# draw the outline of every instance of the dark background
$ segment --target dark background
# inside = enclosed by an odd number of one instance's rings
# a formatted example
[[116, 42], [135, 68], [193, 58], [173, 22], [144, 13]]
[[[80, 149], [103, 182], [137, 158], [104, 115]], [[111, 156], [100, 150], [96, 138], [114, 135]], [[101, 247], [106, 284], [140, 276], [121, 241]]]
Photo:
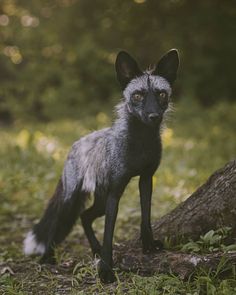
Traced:
[[187, 98], [196, 100], [207, 108], [220, 101], [231, 101], [236, 100], [235, 66], [236, 62], [236, 1], [204, 0], [197, 1], [177, 0], [155, 1], [149, 0], [66, 0], [32, 1], [2, 0], [0, 6], [0, 121], [8, 124], [18, 119], [34, 119], [43, 121], [67, 117], [76, 118], [87, 112], [94, 112], [103, 106], [110, 106], [120, 98], [119, 87], [115, 77], [114, 68], [114, 61], [117, 53], [120, 49], [124, 49], [131, 53], [140, 63], [144, 69], [151, 63], [155, 63], [168, 49], [175, 48], [179, 49], [181, 60], [181, 66], [174, 94], [175, 99]]

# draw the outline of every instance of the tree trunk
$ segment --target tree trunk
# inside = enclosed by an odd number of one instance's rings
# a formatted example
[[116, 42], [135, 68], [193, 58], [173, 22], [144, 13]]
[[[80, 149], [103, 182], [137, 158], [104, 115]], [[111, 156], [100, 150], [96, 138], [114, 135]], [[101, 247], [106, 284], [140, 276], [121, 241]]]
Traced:
[[[212, 229], [216, 229], [227, 226], [232, 228], [228, 242], [233, 243], [236, 239], [236, 160], [233, 160], [217, 171], [199, 188], [185, 201], [172, 211], [153, 224], [154, 237], [163, 241], [167, 237], [176, 245], [181, 238], [182, 242], [190, 238], [195, 240], [205, 233]], [[124, 270], [137, 271], [145, 273], [162, 272], [167, 272], [171, 271], [179, 274], [182, 278], [189, 274], [198, 266], [202, 266], [215, 268], [223, 255], [222, 253], [203, 255], [196, 255], [177, 252], [165, 251], [155, 254], [144, 255], [142, 252], [138, 234], [133, 240], [126, 242], [115, 247], [115, 255], [118, 266]], [[231, 264], [236, 264], [236, 253], [223, 254]]]

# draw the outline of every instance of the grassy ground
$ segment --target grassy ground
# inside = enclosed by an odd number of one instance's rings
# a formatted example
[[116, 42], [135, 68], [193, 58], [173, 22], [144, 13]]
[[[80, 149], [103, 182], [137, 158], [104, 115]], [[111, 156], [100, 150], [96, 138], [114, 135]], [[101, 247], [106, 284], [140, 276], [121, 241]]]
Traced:
[[[70, 235], [57, 251], [58, 265], [53, 267], [38, 265], [38, 258], [27, 258], [22, 255], [22, 242], [24, 235], [40, 217], [43, 209], [54, 189], [62, 168], [68, 150], [73, 141], [92, 130], [97, 129], [110, 124], [110, 115], [100, 113], [95, 117], [91, 117], [76, 121], [66, 120], [45, 124], [41, 124], [16, 122], [14, 126], [1, 128], [0, 135], [0, 274], [0, 294], [196, 294], [236, 294], [236, 281], [234, 273], [223, 279], [215, 272], [207, 273], [203, 271], [187, 281], [183, 281], [173, 275], [158, 275], [151, 277], [142, 277], [136, 274], [121, 273], [117, 270], [118, 282], [108, 286], [101, 285], [96, 273], [96, 265], [91, 258], [90, 251], [79, 221]], [[191, 101], [184, 101], [179, 104], [173, 116], [163, 134], [164, 152], [161, 166], [154, 178], [154, 187], [152, 213], [153, 219], [158, 218], [173, 208], [182, 201], [213, 172], [235, 156], [236, 144], [235, 132], [236, 120], [236, 105], [227, 105], [223, 103], [205, 111]], [[140, 218], [139, 202], [136, 178], [129, 185], [122, 199], [115, 231], [115, 242], [131, 238], [135, 231], [139, 228]], [[96, 221], [96, 229], [98, 237], [102, 238], [104, 219]]]

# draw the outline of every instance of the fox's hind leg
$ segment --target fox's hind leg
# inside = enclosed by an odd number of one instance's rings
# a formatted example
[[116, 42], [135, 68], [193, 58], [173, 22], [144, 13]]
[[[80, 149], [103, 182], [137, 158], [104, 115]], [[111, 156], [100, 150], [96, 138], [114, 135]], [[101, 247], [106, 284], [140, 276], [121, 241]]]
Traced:
[[95, 235], [94, 231], [92, 227], [92, 224], [95, 219], [104, 215], [105, 213], [105, 204], [102, 198], [100, 198], [98, 194], [95, 193], [95, 197], [93, 205], [82, 213], [80, 217], [81, 217], [81, 220], [84, 230], [89, 242], [94, 256], [97, 254], [100, 255], [101, 250], [101, 246]]

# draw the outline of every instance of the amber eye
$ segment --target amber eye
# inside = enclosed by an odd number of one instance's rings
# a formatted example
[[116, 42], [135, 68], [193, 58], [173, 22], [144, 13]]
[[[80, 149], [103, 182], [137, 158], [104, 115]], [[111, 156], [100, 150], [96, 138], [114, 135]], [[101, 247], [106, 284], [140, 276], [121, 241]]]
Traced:
[[165, 99], [167, 96], [168, 95], [164, 92], [161, 92], [159, 95], [160, 98]]
[[143, 99], [143, 95], [142, 95], [138, 93], [134, 94], [132, 97], [134, 102], [141, 102]]

